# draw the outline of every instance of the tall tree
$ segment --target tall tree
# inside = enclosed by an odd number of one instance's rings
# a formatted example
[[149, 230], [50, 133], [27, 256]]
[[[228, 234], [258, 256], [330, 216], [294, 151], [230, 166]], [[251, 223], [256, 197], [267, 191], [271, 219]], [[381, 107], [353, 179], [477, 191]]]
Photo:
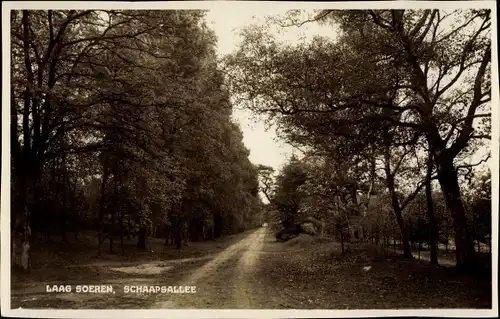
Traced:
[[284, 227], [288, 227], [294, 224], [297, 220], [300, 207], [305, 196], [299, 187], [307, 181], [308, 175], [307, 168], [304, 162], [301, 161], [294, 156], [292, 156], [288, 163], [284, 166], [276, 178], [276, 190], [272, 198], [272, 202], [281, 213], [281, 220]]
[[[472, 141], [489, 137], [489, 113], [491, 89], [490, 78], [490, 10], [460, 10], [449, 12], [434, 10], [360, 10], [356, 11], [324, 11], [318, 15], [317, 20], [332, 19], [339, 30], [336, 41], [317, 37], [311, 42], [293, 46], [277, 42], [264, 27], [251, 27], [243, 32], [244, 38], [238, 51], [226, 59], [231, 69], [232, 88], [251, 110], [275, 115], [282, 132], [297, 142], [310, 141], [315, 145], [343, 136], [355, 141], [350, 146], [381, 143], [380, 129], [388, 124], [392, 127], [396, 145], [414, 145], [421, 136], [425, 136], [435, 162], [439, 181], [454, 220], [457, 251], [457, 266], [466, 268], [474, 264], [474, 253], [462, 203], [455, 161], [460, 154], [476, 146]], [[450, 20], [458, 21], [449, 28]]]
[[[232, 109], [215, 56], [215, 36], [202, 21], [204, 13], [200, 11], [164, 10], [107, 10], [31, 11], [12, 11], [11, 20], [11, 79], [11, 129], [13, 202], [12, 219], [13, 264], [28, 269], [30, 244], [30, 222], [40, 217], [42, 178], [46, 179], [51, 160], [63, 161], [64, 183], [72, 186], [61, 193], [69, 206], [73, 189], [87, 189], [100, 180], [100, 194], [88, 194], [87, 200], [96, 200], [99, 205], [88, 205], [105, 215], [116, 208], [116, 215], [112, 214], [110, 223], [121, 227], [120, 234], [124, 231], [122, 224], [125, 215], [141, 226], [140, 248], [152, 222], [166, 219], [179, 212], [178, 206], [187, 208], [181, 219], [185, 222], [194, 215], [188, 194], [197, 193], [196, 201], [207, 200], [206, 194], [223, 180], [225, 189], [219, 203], [216, 194], [209, 199], [212, 214], [226, 212], [225, 206], [236, 198], [242, 198], [228, 216], [240, 218], [238, 227], [251, 219], [250, 212], [256, 204], [253, 188], [257, 175], [248, 159], [248, 151], [244, 149], [241, 132], [230, 122]], [[194, 183], [208, 171], [209, 176], [201, 189]], [[228, 187], [235, 179], [240, 186], [236, 191]], [[113, 199], [121, 195], [125, 200], [118, 205]], [[221, 178], [227, 167], [234, 168]], [[246, 205], [247, 210], [237, 211]]]

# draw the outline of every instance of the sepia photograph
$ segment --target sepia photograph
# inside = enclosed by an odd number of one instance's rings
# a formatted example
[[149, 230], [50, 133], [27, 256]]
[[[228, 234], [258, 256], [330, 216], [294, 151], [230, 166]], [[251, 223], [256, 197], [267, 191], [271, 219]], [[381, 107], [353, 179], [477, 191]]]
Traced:
[[274, 2], [270, 1], [60, 2], [6, 2], [2, 3], [3, 60], [1, 241], [1, 314], [12, 317], [132, 318], [157, 317], [269, 318], [274, 317], [449, 316], [498, 317], [497, 275], [499, 168], [499, 94], [496, 2], [488, 1]]

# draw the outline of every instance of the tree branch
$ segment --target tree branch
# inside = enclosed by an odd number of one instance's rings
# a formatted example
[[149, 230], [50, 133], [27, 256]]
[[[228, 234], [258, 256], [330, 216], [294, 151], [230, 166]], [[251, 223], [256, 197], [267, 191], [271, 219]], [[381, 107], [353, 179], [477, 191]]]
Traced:
[[376, 14], [374, 10], [368, 10], [368, 14], [373, 18], [374, 23], [381, 27], [385, 29], [390, 29], [392, 28], [390, 24], [385, 24], [384, 22], [388, 23], [387, 22], [387, 21], [381, 18]]
[[[442, 94], [448, 90], [452, 86], [456, 83], [463, 73], [467, 68], [465, 64], [467, 60], [468, 55], [473, 51], [473, 45], [480, 33], [486, 29], [485, 25], [490, 19], [485, 19], [482, 24], [480, 28], [466, 43], [460, 57], [459, 69], [456, 75], [452, 78], [448, 84], [444, 86], [441, 90], [437, 90], [433, 100], [436, 102]], [[447, 73], [445, 72], [447, 71], [443, 72], [443, 76]], [[483, 60], [484, 62], [484, 57]]]
[[478, 166], [487, 161], [491, 158], [491, 153], [488, 153], [487, 157], [480, 160], [480, 161], [474, 164], [460, 165], [457, 166], [456, 169], [470, 168]]
[[437, 175], [434, 175], [429, 178], [427, 178], [417, 186], [417, 188], [405, 199], [401, 205], [401, 209], [403, 210], [418, 194], [424, 186], [432, 180], [437, 179]]
[[481, 104], [481, 98], [483, 97], [482, 86], [487, 67], [491, 60], [491, 46], [488, 46], [483, 54], [482, 61], [475, 78], [473, 92], [473, 98], [468, 110], [466, 119], [461, 132], [454, 144], [450, 147], [449, 151], [452, 156], [456, 156], [466, 145], [468, 141], [473, 130], [472, 127], [473, 122], [475, 113], [477, 109]]

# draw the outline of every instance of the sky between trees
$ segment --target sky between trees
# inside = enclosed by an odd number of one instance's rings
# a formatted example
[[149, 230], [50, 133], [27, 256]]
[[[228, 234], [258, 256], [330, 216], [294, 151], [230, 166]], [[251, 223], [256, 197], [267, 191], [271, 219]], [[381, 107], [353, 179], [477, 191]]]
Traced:
[[[21, 125], [12, 125], [14, 170], [19, 197], [15, 225], [19, 247], [25, 247], [29, 230], [27, 220], [41, 194], [37, 187], [43, 184], [44, 165], [48, 163], [48, 148], [65, 163], [68, 150], [75, 149], [84, 152], [100, 147], [104, 150], [95, 167], [101, 162], [103, 169], [99, 218], [103, 221], [109, 171], [113, 173], [114, 190], [108, 198], [118, 198], [120, 182], [132, 180], [130, 197], [139, 208], [129, 205], [128, 211], [139, 211], [138, 219], [145, 239], [149, 210], [147, 200], [156, 205], [157, 215], [170, 209], [179, 235], [181, 213], [202, 224], [202, 217], [191, 213], [201, 211], [191, 203], [208, 204], [214, 221], [223, 219], [218, 212], [232, 210], [237, 217], [244, 207], [248, 218], [254, 211], [247, 203], [257, 205], [258, 182], [237, 126], [230, 122], [232, 103], [237, 108], [240, 101], [256, 113], [279, 112], [297, 116], [279, 119], [280, 132], [295, 144], [328, 152], [340, 166], [320, 168], [318, 180], [328, 168], [336, 174], [358, 167], [346, 158], [370, 145], [371, 166], [375, 172], [377, 159], [383, 157], [385, 173], [402, 234], [407, 234], [391, 167], [391, 146], [403, 145], [405, 155], [412, 151], [407, 145], [414, 146], [416, 160], [426, 147], [418, 148], [414, 140], [402, 143], [390, 136], [405, 138], [409, 128], [415, 129], [417, 141], [425, 133], [439, 174], [438, 178], [456, 222], [457, 264], [470, 265], [473, 239], [469, 236], [454, 161], [471, 138], [484, 138], [485, 134], [471, 136], [475, 109], [491, 100], [491, 82], [484, 72], [490, 61], [490, 34], [455, 49], [464, 41], [451, 27], [443, 37], [438, 30], [440, 17], [434, 9], [427, 28], [422, 28], [431, 10], [426, 10], [420, 20], [403, 19], [404, 10], [382, 10], [381, 17], [372, 11], [328, 11], [339, 25], [338, 29], [329, 23], [301, 24], [315, 12], [288, 15], [291, 20], [273, 20], [302, 25], [298, 27], [277, 27], [266, 34], [269, 20], [292, 9], [288, 5], [276, 10], [254, 3], [252, 8], [225, 3], [221, 3], [205, 17], [198, 11], [185, 12], [185, 16], [172, 11], [137, 11], [133, 14], [110, 12], [109, 26], [102, 33], [94, 27], [103, 19], [92, 10], [56, 14], [62, 26], [55, 34], [52, 12], [34, 11], [32, 20], [28, 10], [13, 16], [13, 70], [22, 70], [23, 57], [26, 73], [13, 71], [11, 88], [13, 123], [23, 114], [22, 141], [18, 133]], [[232, 115], [242, 126], [245, 144], [251, 151], [250, 160], [254, 163], [279, 168], [292, 152], [292, 148], [276, 140], [276, 131], [272, 126], [266, 133], [264, 120], [253, 122], [247, 112], [239, 110]], [[455, 101], [472, 91], [463, 92], [456, 100], [437, 101], [452, 85], [469, 87], [470, 76], [462, 83], [456, 81], [467, 67], [479, 64], [468, 117], [454, 112]], [[50, 136], [52, 107], [61, 105], [79, 108], [59, 108], [62, 128], [57, 129], [54, 136], [71, 131], [103, 141], [90, 146], [78, 144], [80, 136], [67, 134], [55, 144]], [[122, 171], [124, 155], [132, 155], [146, 169], [142, 175], [129, 177], [128, 172], [142, 172], [134, 166]], [[434, 58], [438, 74], [434, 98], [427, 86], [427, 72]], [[477, 35], [490, 27], [490, 10], [471, 11], [473, 18], [483, 19]], [[157, 106], [163, 101], [158, 98], [171, 99], [178, 108], [166, 109], [150, 107], [149, 112], [137, 112], [137, 106]], [[203, 21], [218, 35], [218, 58], [239, 49], [219, 65], [216, 58], [213, 35], [205, 29]], [[432, 34], [432, 51], [420, 46], [436, 16], [438, 21]], [[416, 109], [419, 117], [409, 117], [419, 123], [401, 122], [391, 116]], [[382, 112], [384, 120], [398, 125], [380, 126], [372, 122], [382, 116], [372, 106], [395, 110], [395, 114]], [[400, 95], [416, 101], [414, 91], [425, 100], [398, 109]], [[461, 66], [456, 76], [440, 91], [440, 83], [456, 65]], [[232, 204], [242, 196], [232, 191], [236, 183], [249, 200], [237, 207]], [[230, 223], [233, 231], [241, 231], [247, 223], [242, 218]], [[437, 102], [448, 111], [435, 120], [433, 114]], [[331, 138], [346, 135], [356, 141], [346, 144], [341, 140], [336, 145]], [[197, 194], [197, 185], [210, 171], [213, 176]], [[374, 15], [374, 24], [358, 29], [368, 14]], [[60, 36], [74, 19], [82, 19], [67, 34], [68, 38]], [[477, 43], [478, 48], [485, 48], [480, 60], [476, 60], [472, 45]], [[463, 128], [448, 149], [446, 144], [463, 121]], [[329, 117], [317, 118], [316, 114], [336, 105]], [[252, 25], [246, 32], [245, 40], [239, 45], [238, 31]], [[182, 189], [184, 182], [188, 191], [179, 194], [180, 205], [171, 191]], [[449, 132], [445, 141], [441, 137], [442, 124], [448, 125]], [[192, 162], [194, 166], [184, 174], [178, 167]], [[145, 65], [137, 71], [135, 62], [122, 57], [130, 56]], [[81, 127], [97, 128], [97, 133], [86, 135]], [[317, 35], [324, 35], [310, 46], [303, 44]], [[57, 71], [68, 80], [57, 86]], [[45, 45], [48, 53], [40, 58], [38, 47]], [[421, 59], [426, 68], [425, 77], [417, 64]], [[318, 81], [334, 87], [315, 89]], [[121, 137], [137, 146], [135, 154]], [[338, 44], [330, 42], [343, 28]], [[37, 80], [33, 75], [32, 61], [37, 63]], [[426, 183], [430, 185], [432, 162], [429, 166]], [[403, 33], [406, 24], [413, 25], [410, 34]], [[157, 57], [158, 52], [172, 52], [168, 57]], [[205, 67], [206, 73], [194, 71], [197, 65]], [[44, 69], [49, 66], [48, 80], [44, 83]], [[109, 108], [99, 109], [103, 100], [109, 102]], [[114, 27], [122, 34], [105, 33]], [[343, 110], [357, 108], [355, 112], [345, 115]], [[80, 44], [86, 41], [92, 44], [81, 49]], [[90, 104], [96, 109], [81, 111]], [[89, 60], [79, 61], [84, 52]], [[282, 108], [291, 102], [293, 109]], [[164, 173], [168, 181], [155, 173]], [[140, 39], [143, 32], [151, 37]], [[280, 51], [281, 41], [287, 50]], [[323, 130], [326, 119], [329, 131]], [[218, 163], [235, 163], [230, 167]], [[66, 55], [59, 59], [62, 48]], [[199, 32], [190, 32], [186, 25]], [[54, 160], [53, 171], [59, 168]], [[83, 90], [97, 92], [88, 95]], [[375, 51], [375, 60], [369, 59]], [[231, 104], [230, 93], [235, 94]], [[75, 100], [86, 100], [79, 104]]]
[[[269, 2], [265, 6], [250, 2], [234, 1], [203, 2], [165, 3], [161, 4], [161, 9], [208, 9], [205, 19], [209, 27], [214, 30], [218, 38], [217, 47], [217, 55], [221, 57], [235, 51], [241, 38], [237, 35], [244, 27], [253, 24], [265, 23], [266, 17], [283, 14], [296, 7], [304, 8], [304, 4], [297, 3], [293, 4]], [[244, 143], [251, 152], [249, 158], [253, 163], [268, 165], [278, 170], [294, 152], [300, 156], [300, 152], [294, 151], [293, 147], [277, 138], [274, 126], [268, 130], [262, 118], [256, 118], [250, 111], [239, 108], [235, 104], [233, 116], [240, 125], [244, 135]], [[307, 23], [299, 27], [288, 27], [280, 39], [287, 42], [298, 43], [304, 40], [308, 41], [317, 35], [330, 36], [335, 36], [332, 26], [327, 26], [314, 23]], [[317, 9], [307, 3], [307, 9], [304, 10], [304, 20]], [[149, 7], [143, 3], [122, 5], [123, 9], [139, 7], [144, 8]], [[472, 158], [472, 163], [484, 157], [486, 150], [481, 150]], [[63, 5], [57, 4], [67, 9], [85, 5], [79, 4]], [[107, 7], [107, 3], [101, 3], [102, 7]], [[472, 0], [467, 6], [473, 7]], [[339, 5], [329, 4], [335, 8]], [[159, 4], [152, 4], [156, 8]], [[365, 3], [369, 6], [374, 4]], [[492, 133], [496, 132], [494, 127]], [[379, 6], [384, 4], [378, 3]]]
[[[239, 31], [249, 25], [266, 23], [265, 18], [272, 15], [284, 14], [291, 8], [278, 7], [268, 10], [265, 6], [255, 5], [234, 5], [223, 3], [206, 13], [206, 21], [210, 28], [214, 30], [218, 38], [217, 48], [219, 57], [234, 52], [240, 42]], [[256, 117], [250, 111], [239, 108], [235, 105], [233, 116], [240, 124], [244, 135], [244, 143], [250, 150], [250, 160], [256, 164], [264, 164], [279, 169], [293, 153], [300, 156], [300, 152], [294, 151], [293, 147], [277, 138], [274, 126], [267, 128], [263, 118]], [[322, 26], [312, 22], [301, 27], [287, 27], [280, 36], [281, 40], [293, 43], [311, 40], [315, 35], [334, 36], [331, 26]], [[304, 19], [307, 14], [312, 14], [315, 9], [305, 10]]]
[[[239, 34], [242, 29], [252, 24], [266, 24], [268, 18], [286, 14], [293, 7], [273, 6], [269, 9], [264, 6], [238, 3], [238, 4], [222, 2], [206, 13], [206, 21], [210, 28], [215, 31], [218, 38], [217, 47], [217, 53], [220, 58], [236, 50], [241, 40]], [[250, 159], [253, 163], [267, 165], [279, 170], [294, 153], [300, 157], [301, 153], [277, 137], [275, 126], [266, 125], [263, 117], [258, 117], [251, 112], [234, 105], [233, 117], [240, 123], [244, 136], [244, 143], [250, 150]], [[303, 42], [309, 42], [315, 36], [325, 36], [331, 38], [335, 38], [335, 26], [312, 23], [305, 23], [299, 27], [295, 26], [289, 26], [285, 28], [277, 28], [274, 33], [278, 35], [278, 39], [292, 44]], [[483, 148], [478, 150], [471, 158], [471, 163], [475, 163], [484, 158], [488, 150]], [[315, 8], [305, 9], [300, 17], [304, 22], [314, 14]], [[490, 158], [486, 165], [492, 162]]]

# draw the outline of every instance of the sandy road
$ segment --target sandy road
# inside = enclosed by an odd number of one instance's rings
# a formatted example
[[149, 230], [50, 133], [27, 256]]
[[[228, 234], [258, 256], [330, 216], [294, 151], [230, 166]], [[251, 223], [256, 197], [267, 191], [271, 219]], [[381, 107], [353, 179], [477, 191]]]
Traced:
[[[195, 258], [164, 258], [158, 261], [137, 260], [129, 263], [109, 262], [98, 260], [94, 263], [75, 267], [39, 269], [38, 276], [44, 271], [61, 271], [68, 279], [56, 283], [74, 285], [83, 284], [112, 285], [114, 290], [112, 294], [45, 293], [45, 284], [56, 284], [42, 279], [15, 283], [11, 290], [11, 308], [38, 309], [225, 309], [344, 309], [455, 308], [491, 308], [491, 279], [485, 276], [473, 277], [462, 275], [445, 267], [429, 267], [425, 264], [396, 258], [392, 260], [367, 260], [363, 252], [342, 257], [335, 242], [311, 242], [313, 238], [306, 236], [285, 244], [276, 242], [270, 229], [263, 228], [205, 245], [202, 255]], [[125, 293], [125, 286], [196, 286], [196, 294], [142, 293]], [[336, 256], [324, 259], [326, 252], [337, 252]], [[369, 272], [363, 269], [368, 264], [372, 266]]]
[[265, 229], [261, 229], [249, 238], [251, 241], [246, 248], [238, 262], [233, 280], [235, 280], [233, 295], [233, 301], [236, 308], [259, 308], [259, 290], [260, 284], [258, 276], [256, 274], [256, 270], [259, 265], [260, 260], [259, 257], [264, 243]]
[[259, 266], [259, 258], [267, 228], [260, 228], [243, 239], [227, 248], [201, 267], [194, 270], [176, 284], [181, 285], [196, 286], [196, 294], [172, 294], [162, 295], [161, 300], [155, 303], [152, 308], [170, 309], [175, 308], [245, 308], [257, 308], [259, 303], [258, 279], [255, 273]]

